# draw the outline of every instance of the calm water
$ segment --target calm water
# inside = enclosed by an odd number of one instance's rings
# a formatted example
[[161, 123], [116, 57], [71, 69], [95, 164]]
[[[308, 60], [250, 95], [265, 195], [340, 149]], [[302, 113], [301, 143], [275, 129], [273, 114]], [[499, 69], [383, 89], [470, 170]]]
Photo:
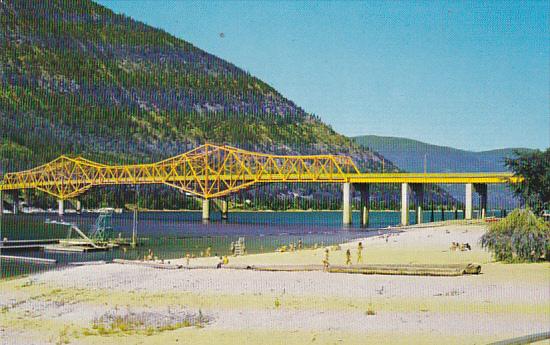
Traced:
[[[324, 245], [339, 243], [356, 238], [377, 235], [378, 229], [398, 225], [400, 220], [400, 212], [370, 212], [370, 228], [350, 227], [343, 227], [341, 211], [329, 212], [241, 212], [229, 213], [229, 221], [221, 221], [218, 214], [213, 214], [213, 220], [207, 224], [203, 224], [200, 212], [156, 212], [140, 213], [138, 223], [138, 237], [142, 238], [143, 245], [135, 249], [129, 249], [125, 252], [119, 248], [103, 252], [79, 253], [55, 253], [38, 250], [5, 251], [1, 254], [57, 259], [58, 266], [23, 263], [4, 259], [0, 261], [2, 277], [31, 273], [66, 265], [70, 262], [104, 260], [108, 261], [117, 258], [135, 259], [144, 255], [151, 249], [160, 258], [167, 260], [184, 257], [186, 253], [197, 256], [211, 246], [211, 253], [221, 255], [230, 254], [230, 243], [244, 236], [248, 252], [253, 253], [272, 251], [278, 247], [301, 239], [305, 246]], [[50, 214], [23, 215], [6, 215], [3, 219], [1, 236], [11, 240], [28, 239], [64, 238], [66, 234], [65, 228], [59, 226], [45, 225], [46, 219], [59, 220], [57, 215]], [[116, 234], [120, 233], [122, 237], [131, 237], [133, 213], [113, 214], [112, 222]], [[90, 232], [98, 214], [84, 214], [82, 215], [65, 215], [62, 220], [76, 224], [85, 233]], [[455, 219], [455, 212], [445, 212], [445, 219]], [[354, 212], [353, 216], [354, 224], [359, 224], [359, 212]], [[441, 220], [441, 212], [434, 212], [434, 221]], [[429, 211], [424, 213], [424, 220], [429, 222], [431, 215]], [[415, 214], [411, 212], [411, 223], [415, 223]], [[462, 220], [462, 213], [458, 212], [458, 218]]]

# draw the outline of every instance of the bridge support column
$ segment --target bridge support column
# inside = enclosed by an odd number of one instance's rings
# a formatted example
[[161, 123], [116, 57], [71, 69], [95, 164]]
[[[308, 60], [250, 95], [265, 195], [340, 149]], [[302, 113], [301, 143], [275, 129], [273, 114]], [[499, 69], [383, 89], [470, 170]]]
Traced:
[[407, 183], [402, 183], [401, 188], [401, 225], [405, 226], [410, 224], [409, 223], [409, 184]]
[[77, 214], [79, 214], [80, 216], [82, 209], [81, 201], [80, 200], [76, 200], [76, 210]]
[[3, 191], [0, 190], [0, 217], [3, 216], [4, 212], [3, 195]]
[[416, 223], [419, 224], [423, 223], [423, 208], [424, 192], [424, 188], [423, 184], [412, 184], [411, 187], [414, 193], [415, 208], [416, 216]]
[[472, 209], [473, 203], [472, 198], [473, 188], [473, 184], [468, 182], [465, 186], [465, 204], [464, 219], [467, 220], [471, 220], [472, 218]]
[[132, 248], [135, 248], [137, 245], [137, 236], [138, 216], [138, 206], [137, 203], [134, 207], [133, 212], [132, 234], [131, 245]]
[[369, 223], [369, 216], [370, 206], [369, 202], [370, 196], [370, 185], [365, 183], [361, 184], [354, 184], [354, 188], [358, 189], [360, 191], [361, 197], [360, 207], [361, 213], [360, 223], [361, 227], [368, 227]]
[[488, 199], [487, 184], [475, 184], [474, 187], [476, 191], [480, 196], [480, 211], [481, 219], [485, 219], [486, 217], [487, 203]]
[[221, 202], [221, 219], [223, 220], [227, 220], [228, 218], [228, 203], [226, 199], [222, 199]]
[[59, 216], [63, 216], [64, 214], [64, 201], [62, 199], [58, 199], [58, 214]]
[[14, 215], [18, 214], [19, 208], [19, 193], [20, 192], [16, 191], [12, 194], [13, 196], [13, 213]]
[[352, 187], [351, 183], [344, 183], [343, 186], [343, 224], [344, 226], [348, 226], [352, 224]]
[[203, 222], [207, 222], [210, 221], [210, 200], [208, 199], [203, 199], [202, 202], [202, 218]]

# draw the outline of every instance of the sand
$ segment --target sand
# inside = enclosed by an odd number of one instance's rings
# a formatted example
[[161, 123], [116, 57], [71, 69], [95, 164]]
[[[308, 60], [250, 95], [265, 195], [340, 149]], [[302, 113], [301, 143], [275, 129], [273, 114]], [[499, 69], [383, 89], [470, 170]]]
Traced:
[[[330, 252], [330, 263], [344, 264], [346, 248], [350, 248], [355, 263], [357, 242], [364, 243], [363, 262], [368, 263], [478, 263], [482, 265], [482, 274], [453, 277], [431, 277], [342, 274], [319, 272], [263, 272], [227, 269], [162, 270], [137, 266], [115, 264], [76, 267], [0, 282], [0, 344], [31, 344], [54, 343], [170, 344], [366, 344], [370, 343], [405, 344], [480, 344], [550, 330], [550, 264], [494, 264], [490, 255], [479, 246], [479, 238], [485, 230], [485, 225], [445, 223], [438, 226], [412, 227], [390, 237], [378, 236], [343, 244], [340, 250]], [[101, 335], [92, 327], [97, 317], [114, 311], [123, 316], [132, 313], [146, 313], [158, 318], [176, 313], [200, 313], [210, 320], [203, 325], [168, 330], [115, 332]], [[253, 264], [319, 264], [323, 257], [323, 248], [287, 253], [272, 253], [230, 258], [230, 265]], [[451, 241], [469, 242], [473, 251], [449, 251]], [[191, 259], [191, 266], [215, 265], [217, 258]], [[170, 262], [186, 264], [184, 259]]]

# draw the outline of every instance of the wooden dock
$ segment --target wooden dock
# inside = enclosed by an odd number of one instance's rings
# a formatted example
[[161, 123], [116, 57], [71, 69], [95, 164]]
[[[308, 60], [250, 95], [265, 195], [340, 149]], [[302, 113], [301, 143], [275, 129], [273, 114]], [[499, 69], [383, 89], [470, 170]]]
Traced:
[[41, 244], [39, 245], [50, 244], [59, 243], [60, 239], [36, 239], [34, 240], [16, 240], [0, 241], [0, 246], [24, 245], [26, 244], [30, 245], [35, 244]]
[[95, 247], [79, 245], [69, 245], [55, 244], [53, 245], [47, 245], [43, 247], [43, 250], [47, 252], [78, 252], [82, 253], [82, 252], [105, 251], [109, 249], [106, 247]]
[[41, 250], [46, 245], [59, 243], [60, 239], [40, 239], [38, 240], [16, 240], [0, 241], [0, 251], [23, 250]]
[[14, 256], [4, 255], [0, 255], [0, 259], [13, 260], [27, 262], [31, 263], [46, 264], [56, 264], [57, 260], [52, 259], [38, 258], [32, 257]]

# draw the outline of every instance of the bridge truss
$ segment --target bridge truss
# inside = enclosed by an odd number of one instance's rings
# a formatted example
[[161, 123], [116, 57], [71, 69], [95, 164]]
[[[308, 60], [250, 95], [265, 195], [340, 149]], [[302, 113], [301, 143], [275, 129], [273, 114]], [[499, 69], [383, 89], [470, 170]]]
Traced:
[[206, 144], [182, 154], [156, 163], [129, 165], [107, 165], [95, 162], [79, 157], [74, 158], [62, 156], [48, 163], [29, 170], [6, 174], [0, 184], [0, 190], [37, 189], [62, 200], [73, 198], [96, 186], [119, 185], [164, 184], [206, 199], [224, 196], [259, 183], [282, 182], [329, 182], [336, 183], [349, 182], [349, 177], [361, 174], [350, 157], [338, 155], [324, 155], [292, 156], [274, 155], [252, 152], [228, 146]]

